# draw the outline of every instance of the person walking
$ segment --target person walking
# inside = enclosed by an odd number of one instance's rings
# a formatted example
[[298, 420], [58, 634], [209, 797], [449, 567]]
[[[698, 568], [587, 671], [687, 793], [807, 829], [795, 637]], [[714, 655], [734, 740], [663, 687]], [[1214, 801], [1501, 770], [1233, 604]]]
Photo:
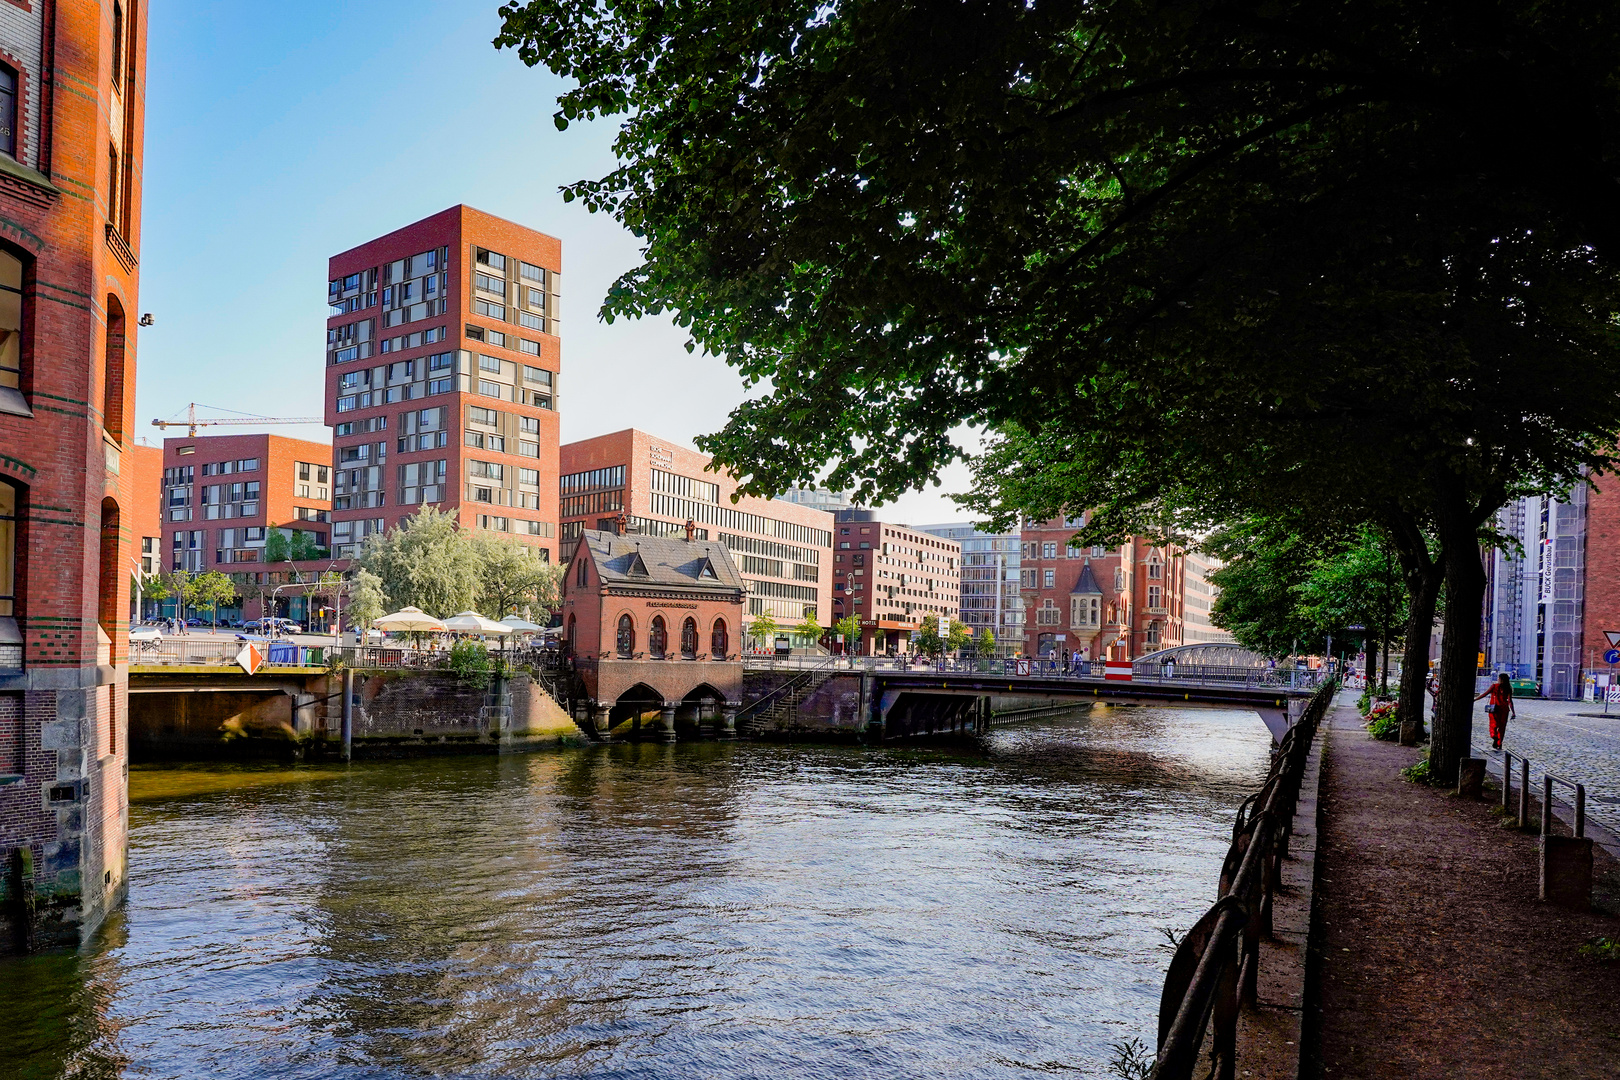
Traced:
[[1495, 682], [1484, 692], [1476, 696], [1474, 700], [1489, 698], [1486, 708], [1489, 719], [1489, 729], [1494, 749], [1502, 750], [1506, 731], [1507, 722], [1510, 716], [1516, 716], [1510, 677], [1506, 671], [1502, 671]]

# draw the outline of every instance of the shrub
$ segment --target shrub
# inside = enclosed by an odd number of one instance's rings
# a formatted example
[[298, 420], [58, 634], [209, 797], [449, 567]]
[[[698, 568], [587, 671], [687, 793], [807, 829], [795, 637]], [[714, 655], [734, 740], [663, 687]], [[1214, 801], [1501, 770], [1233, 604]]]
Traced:
[[1368, 731], [1374, 738], [1384, 740], [1397, 740], [1400, 732], [1400, 721], [1395, 704], [1386, 702], [1377, 706], [1367, 715], [1366, 724]]
[[1427, 785], [1431, 785], [1435, 782], [1430, 771], [1430, 760], [1426, 756], [1413, 765], [1401, 770], [1401, 775], [1412, 782]]
[[1109, 1046], [1114, 1055], [1105, 1068], [1110, 1075], [1128, 1080], [1147, 1080], [1151, 1075], [1157, 1056], [1139, 1039], [1133, 1038], [1127, 1041], [1118, 1041]]
[[1579, 947], [1578, 954], [1585, 958], [1599, 962], [1614, 962], [1620, 959], [1620, 942], [1604, 937], [1593, 938], [1590, 943]]
[[449, 655], [449, 668], [464, 686], [488, 686], [496, 666], [491, 660], [488, 650], [482, 642], [470, 639], [464, 639], [454, 644]]

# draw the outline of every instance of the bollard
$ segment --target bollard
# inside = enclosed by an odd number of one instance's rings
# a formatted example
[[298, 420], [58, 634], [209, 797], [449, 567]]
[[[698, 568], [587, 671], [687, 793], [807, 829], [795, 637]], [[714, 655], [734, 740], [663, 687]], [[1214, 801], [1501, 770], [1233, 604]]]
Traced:
[[1502, 790], [1502, 801], [1501, 806], [1504, 816], [1512, 810], [1512, 766], [1513, 754], [1504, 752], [1503, 757]]
[[1592, 840], [1584, 837], [1567, 837], [1544, 834], [1540, 839], [1540, 900], [1558, 906], [1583, 911], [1590, 909], [1593, 881], [1593, 859]]
[[1541, 817], [1541, 833], [1544, 837], [1552, 833], [1552, 810], [1553, 780], [1551, 775], [1544, 774], [1543, 783]]
[[1585, 818], [1585, 789], [1584, 784], [1577, 784], [1576, 789], [1574, 823], [1573, 835], [1578, 838], [1584, 838]]
[[1484, 758], [1461, 758], [1458, 767], [1458, 779], [1456, 793], [1459, 797], [1476, 799], [1480, 798], [1486, 762]]

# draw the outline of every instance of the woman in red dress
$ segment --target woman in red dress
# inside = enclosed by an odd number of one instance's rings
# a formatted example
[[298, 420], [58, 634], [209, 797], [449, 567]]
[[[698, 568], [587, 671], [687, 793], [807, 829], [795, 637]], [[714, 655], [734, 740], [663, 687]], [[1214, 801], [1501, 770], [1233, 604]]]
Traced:
[[1495, 749], [1501, 750], [1509, 716], [1516, 716], [1509, 673], [1503, 671], [1487, 691], [1476, 696], [1476, 701], [1489, 697], [1486, 709], [1489, 717], [1490, 736]]

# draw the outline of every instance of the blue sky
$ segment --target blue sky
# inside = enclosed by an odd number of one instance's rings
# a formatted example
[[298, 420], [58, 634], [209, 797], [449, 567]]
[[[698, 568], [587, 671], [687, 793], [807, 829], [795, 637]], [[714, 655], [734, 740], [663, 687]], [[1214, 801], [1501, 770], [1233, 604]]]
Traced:
[[[327, 258], [338, 251], [462, 201], [561, 238], [564, 244], [562, 434], [564, 442], [634, 425], [682, 442], [718, 428], [743, 393], [740, 380], [720, 359], [686, 353], [683, 334], [664, 318], [605, 325], [594, 314], [611, 280], [638, 261], [637, 243], [614, 220], [561, 201], [560, 185], [611, 169], [612, 125], [574, 125], [561, 134], [550, 119], [560, 81], [489, 45], [498, 27], [495, 0], [472, 4], [413, 0], [261, 5], [195, 0], [150, 6], [141, 307], [157, 321], [139, 337], [138, 426], [155, 446], [164, 434], [148, 422], [180, 413], [188, 402], [271, 416], [320, 416]], [[941, 487], [900, 499], [893, 516], [913, 523], [964, 520], [942, 492], [966, 483], [958, 467]], [[263, 429], [325, 441], [329, 430], [316, 426]]]

